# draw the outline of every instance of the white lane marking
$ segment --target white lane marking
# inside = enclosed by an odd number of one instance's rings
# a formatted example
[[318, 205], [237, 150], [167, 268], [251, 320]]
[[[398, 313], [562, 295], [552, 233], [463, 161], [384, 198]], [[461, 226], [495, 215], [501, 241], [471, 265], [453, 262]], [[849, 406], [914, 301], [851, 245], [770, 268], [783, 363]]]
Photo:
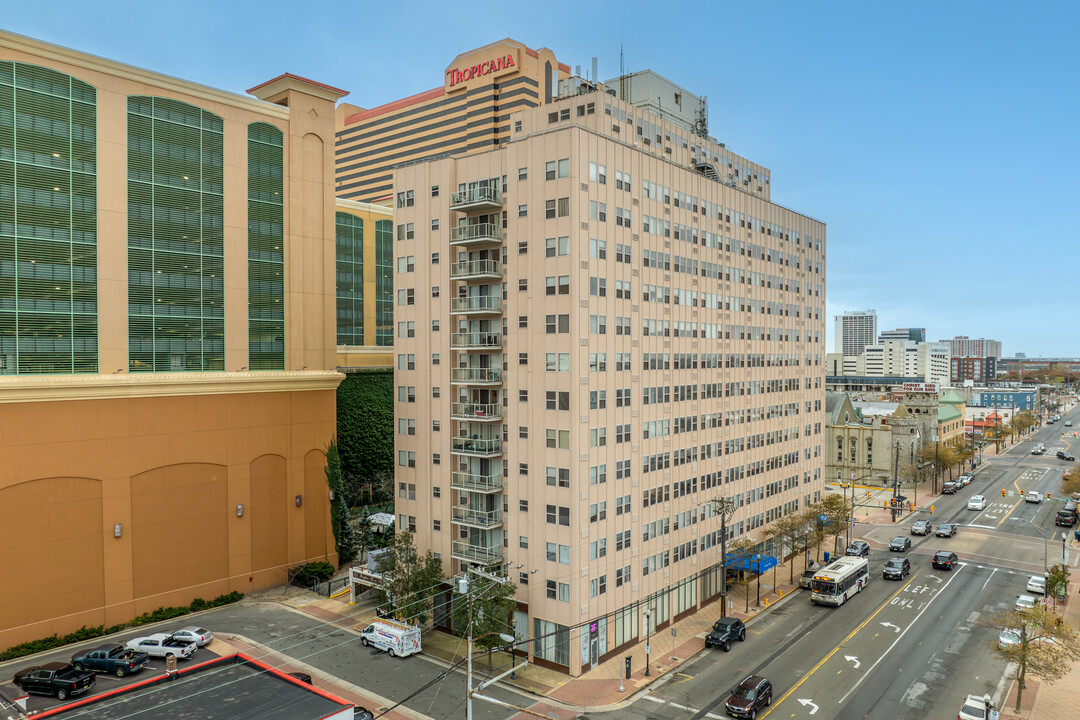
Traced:
[[666, 704], [670, 707], [673, 707], [678, 709], [687, 710], [692, 710], [689, 707], [682, 705], [670, 701]]
[[849, 661], [854, 663], [854, 669], [858, 669], [861, 664], [856, 656], [845, 655], [845, 660]]
[[712, 720], [723, 720], [723, 716], [718, 715], [711, 712], [707, 712], [705, 716], [709, 718]]
[[978, 524], [968, 524], [967, 527], [986, 529], [993, 529], [996, 527], [994, 526], [990, 526]]
[[805, 707], [810, 705], [812, 709], [809, 712], [810, 715], [815, 715], [819, 707], [809, 699], [797, 699], [797, 701]]
[[644, 698], [658, 704], [666, 704], [666, 701], [651, 695], [645, 695]]
[[[876, 667], [891, 651], [900, 640], [906, 635], [907, 631], [917, 623], [921, 616], [932, 604], [932, 599], [899, 634], [892, 644], [878, 658], [849, 690], [837, 703], [842, 704], [850, 696], [873, 671]], [[952, 573], [950, 578], [945, 583], [936, 595], [934, 599], [942, 596], [943, 592], [966, 566], [966, 563], [958, 563], [958, 569], [956, 573]]]

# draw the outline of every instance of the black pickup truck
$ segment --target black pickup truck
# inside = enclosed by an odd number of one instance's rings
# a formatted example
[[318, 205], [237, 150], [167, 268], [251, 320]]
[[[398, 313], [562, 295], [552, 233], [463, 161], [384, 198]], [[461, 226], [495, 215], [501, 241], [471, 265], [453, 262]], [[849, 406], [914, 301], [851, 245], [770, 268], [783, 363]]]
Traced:
[[1078, 521], [1078, 504], [1074, 501], [1070, 500], [1062, 509], [1057, 511], [1055, 519], [1055, 525], [1069, 527], [1073, 526]]
[[147, 653], [129, 649], [118, 645], [105, 645], [72, 657], [70, 662], [76, 670], [88, 669], [113, 674], [119, 678], [139, 670], [149, 662], [149, 657]]
[[13, 678], [13, 683], [26, 692], [54, 696], [62, 701], [87, 691], [96, 684], [96, 674], [92, 672], [82, 671], [62, 662], [54, 662], [43, 665], [25, 668], [17, 672]]

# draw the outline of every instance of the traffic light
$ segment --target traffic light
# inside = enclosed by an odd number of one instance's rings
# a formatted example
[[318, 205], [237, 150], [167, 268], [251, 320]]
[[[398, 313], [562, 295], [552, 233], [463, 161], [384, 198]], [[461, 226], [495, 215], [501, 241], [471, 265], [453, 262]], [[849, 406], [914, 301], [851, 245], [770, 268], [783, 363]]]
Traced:
[[1047, 501], [1050, 501], [1051, 499], [1051, 492], [1048, 491], [1047, 494]]
[[1002, 488], [1002, 496], [1005, 497], [1006, 497], [1006, 489], [1004, 488]]

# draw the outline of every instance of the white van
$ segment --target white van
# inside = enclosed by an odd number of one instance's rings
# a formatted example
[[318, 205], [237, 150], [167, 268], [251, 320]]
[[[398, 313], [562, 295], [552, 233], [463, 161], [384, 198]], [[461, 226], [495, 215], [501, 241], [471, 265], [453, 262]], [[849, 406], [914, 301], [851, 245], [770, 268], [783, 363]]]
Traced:
[[385, 619], [375, 621], [361, 632], [361, 641], [364, 646], [372, 646], [380, 650], [384, 650], [391, 656], [404, 657], [421, 652], [421, 631], [419, 627]]

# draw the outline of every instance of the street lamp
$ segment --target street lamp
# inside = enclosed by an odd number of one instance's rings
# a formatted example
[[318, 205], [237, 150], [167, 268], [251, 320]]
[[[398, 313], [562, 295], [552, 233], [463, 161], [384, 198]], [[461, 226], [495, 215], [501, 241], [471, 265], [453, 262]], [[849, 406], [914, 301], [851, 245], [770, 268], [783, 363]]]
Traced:
[[650, 611], [646, 610], [644, 613], [646, 628], [646, 646], [645, 644], [646, 659], [645, 676], [650, 676], [650, 658], [649, 660], [650, 652]]

